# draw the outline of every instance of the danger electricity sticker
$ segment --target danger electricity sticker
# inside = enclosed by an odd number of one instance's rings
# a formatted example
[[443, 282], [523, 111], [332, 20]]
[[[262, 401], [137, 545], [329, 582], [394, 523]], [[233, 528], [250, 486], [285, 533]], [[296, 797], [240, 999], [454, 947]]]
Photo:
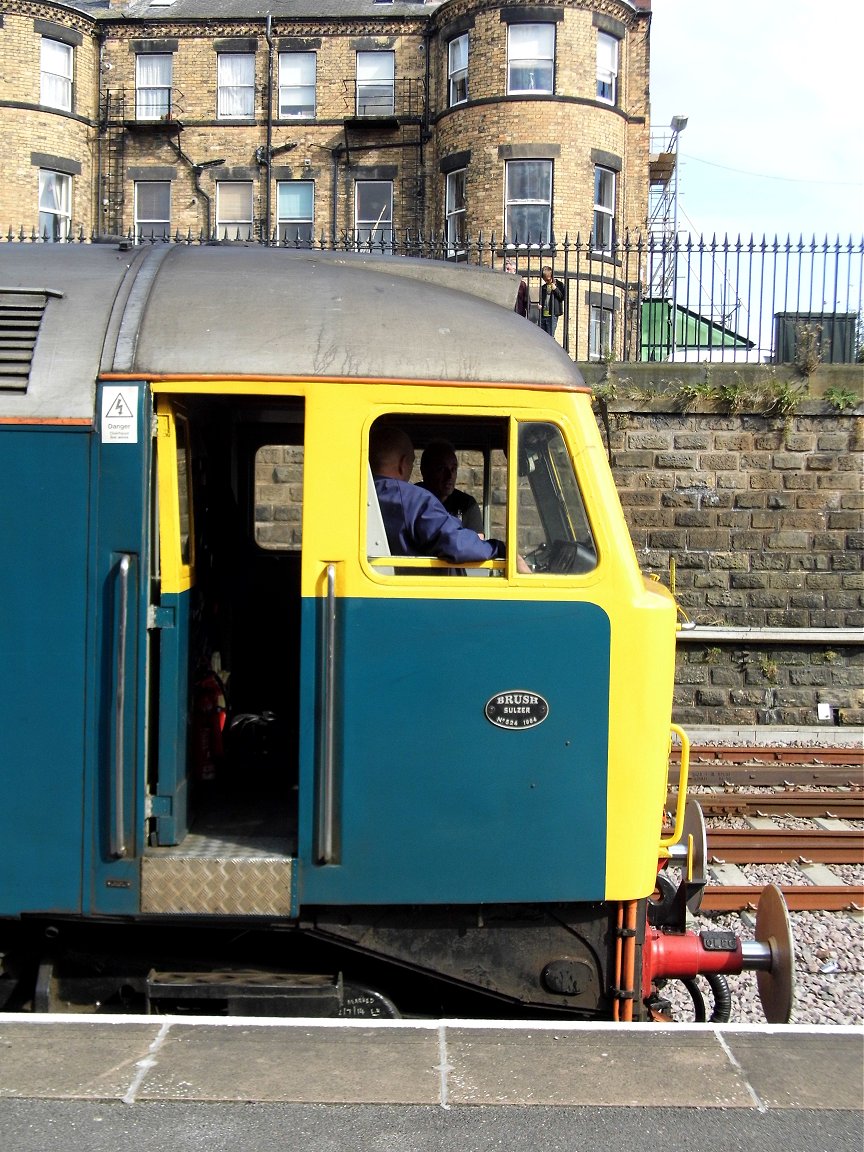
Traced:
[[138, 390], [133, 387], [104, 387], [102, 396], [101, 435], [104, 443], [137, 443], [137, 418]]

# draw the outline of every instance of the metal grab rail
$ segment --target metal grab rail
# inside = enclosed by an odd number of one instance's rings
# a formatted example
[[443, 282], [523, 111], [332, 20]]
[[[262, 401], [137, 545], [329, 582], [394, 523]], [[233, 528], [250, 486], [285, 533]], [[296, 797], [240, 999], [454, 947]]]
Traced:
[[318, 791], [317, 858], [319, 863], [327, 864], [336, 862], [334, 839], [335, 813], [335, 760], [334, 756], [335, 726], [335, 649], [336, 645], [335, 628], [336, 613], [335, 594], [335, 563], [327, 566], [327, 585], [324, 638], [323, 712], [322, 759]]
[[124, 857], [126, 853], [124, 811], [125, 807], [125, 691], [128, 637], [129, 575], [132, 559], [130, 555], [124, 554], [120, 559], [117, 569], [118, 599], [115, 662], [115, 680], [112, 814], [110, 842], [110, 855], [116, 859]]
[[[667, 837], [660, 837], [660, 850], [667, 850], [680, 841], [683, 834], [689, 770], [690, 742], [689, 738], [683, 729], [675, 724], [671, 724], [670, 729], [678, 738], [681, 744], [681, 750], [677, 800], [675, 819], [672, 833]], [[667, 759], [666, 783], [664, 796], [668, 793], [669, 773], [668, 757]]]

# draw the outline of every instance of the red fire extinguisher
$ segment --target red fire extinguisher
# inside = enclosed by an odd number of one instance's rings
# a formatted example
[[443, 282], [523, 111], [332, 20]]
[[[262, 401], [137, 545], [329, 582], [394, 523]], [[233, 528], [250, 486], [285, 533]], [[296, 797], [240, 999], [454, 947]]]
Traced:
[[213, 780], [224, 752], [223, 735], [226, 718], [226, 702], [223, 683], [213, 670], [208, 670], [193, 683], [191, 751], [192, 768], [194, 779], [202, 781]]

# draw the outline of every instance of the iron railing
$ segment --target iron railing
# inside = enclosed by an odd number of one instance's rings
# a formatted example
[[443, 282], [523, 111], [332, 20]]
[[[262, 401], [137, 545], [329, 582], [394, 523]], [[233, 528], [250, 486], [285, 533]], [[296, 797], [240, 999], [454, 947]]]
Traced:
[[[204, 233], [136, 234], [113, 238], [128, 243], [253, 243], [276, 247], [365, 252], [464, 263], [500, 271], [511, 261], [528, 286], [529, 320], [537, 323], [541, 268], [549, 264], [566, 288], [564, 310], [555, 336], [576, 360], [655, 360], [770, 363], [793, 362], [805, 355], [826, 363], [856, 362], [864, 357], [864, 288], [864, 239], [759, 239], [684, 237], [668, 240], [627, 234], [602, 253], [580, 237], [540, 244], [495, 235], [454, 242], [443, 236], [390, 230], [387, 226], [313, 237], [281, 228], [267, 236], [252, 224]], [[51, 237], [21, 228], [2, 237], [5, 242], [49, 243]], [[88, 243], [96, 238], [70, 226], [67, 243]], [[651, 285], [665, 284], [662, 297]]]

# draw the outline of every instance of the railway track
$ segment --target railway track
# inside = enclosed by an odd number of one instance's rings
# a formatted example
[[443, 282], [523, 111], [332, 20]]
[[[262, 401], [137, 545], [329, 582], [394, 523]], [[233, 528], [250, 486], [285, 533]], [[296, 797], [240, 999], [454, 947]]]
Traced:
[[[828, 793], [795, 789], [784, 792], [729, 792], [701, 793], [694, 795], [705, 815], [716, 815], [791, 816], [796, 817], [855, 820], [864, 820], [864, 791], [843, 793], [835, 791]], [[670, 795], [666, 803], [670, 810], [674, 809], [677, 799], [675, 795]]]
[[[790, 911], [824, 911], [861, 913], [864, 908], [864, 890], [861, 886], [800, 884], [802, 885], [781, 885], [780, 889]], [[756, 911], [761, 887], [749, 885], [709, 885], [704, 890], [701, 906], [702, 911], [729, 913], [734, 912]]]
[[[864, 751], [855, 747], [836, 748], [796, 748], [784, 746], [749, 746], [723, 747], [708, 745], [690, 745], [690, 765], [704, 763], [721, 763], [726, 765], [777, 764], [789, 765], [846, 766], [864, 770]], [[680, 762], [680, 747], [674, 746], [669, 759], [675, 762]]]
[[[714, 788], [694, 796], [706, 816], [748, 818], [754, 827], [707, 829], [705, 868], [709, 881], [701, 899], [704, 912], [748, 912], [756, 909], [763, 881], [753, 884], [738, 865], [778, 865], [787, 869], [780, 886], [790, 912], [848, 912], [864, 918], [864, 884], [842, 882], [842, 877], [826, 866], [860, 866], [864, 861], [864, 831], [843, 825], [841, 821], [864, 820], [864, 758], [859, 748], [726, 747], [691, 746], [689, 783]], [[790, 829], [772, 825], [768, 817], [810, 818], [823, 826]], [[675, 748], [670, 759], [670, 785], [676, 780], [681, 751]], [[670, 811], [678, 801], [671, 788]]]
[[[799, 787], [804, 785], [834, 788], [864, 789], [864, 752], [856, 748], [807, 749], [779, 747], [746, 747], [724, 748], [709, 746], [690, 746], [689, 781], [691, 785], [727, 786]], [[670, 784], [677, 784], [680, 761], [680, 748], [674, 747], [670, 755]]]
[[787, 863], [801, 860], [826, 864], [853, 865], [864, 863], [864, 832], [858, 830], [758, 828], [754, 829], [709, 829], [708, 834], [708, 859], [717, 858], [724, 862], [751, 864]]

